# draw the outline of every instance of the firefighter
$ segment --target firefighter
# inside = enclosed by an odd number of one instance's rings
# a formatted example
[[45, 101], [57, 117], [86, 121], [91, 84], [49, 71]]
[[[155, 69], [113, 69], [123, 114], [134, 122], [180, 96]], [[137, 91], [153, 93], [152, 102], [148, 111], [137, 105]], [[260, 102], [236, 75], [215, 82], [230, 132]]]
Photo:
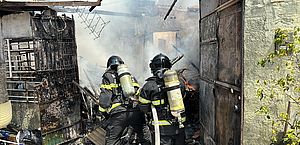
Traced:
[[[155, 144], [168, 145], [185, 145], [185, 136], [184, 125], [183, 125], [185, 121], [184, 108], [181, 91], [181, 83], [179, 83], [178, 77], [176, 71], [171, 70], [172, 65], [170, 59], [166, 55], [162, 54], [158, 54], [152, 59], [150, 64], [151, 72], [153, 76], [146, 79], [146, 82], [140, 91], [139, 106], [146, 114], [150, 116], [150, 128], [153, 132], [157, 133], [154, 126], [157, 125], [159, 126], [159, 136], [154, 135], [156, 140], [160, 140], [160, 143], [154, 140]], [[157, 114], [158, 121], [155, 121], [155, 114]], [[156, 113], [152, 113], [154, 107]]]
[[[120, 145], [125, 143], [121, 140], [124, 138], [124, 130], [131, 128], [137, 133], [138, 142], [144, 145], [150, 145], [151, 141], [149, 129], [147, 130], [146, 122], [144, 113], [136, 108], [134, 105], [133, 97], [135, 92], [139, 87], [139, 85], [133, 76], [127, 71], [126, 72], [126, 67], [122, 67], [120, 70], [120, 66], [125, 66], [124, 61], [118, 56], [111, 56], [107, 62], [107, 69], [102, 77], [102, 83], [100, 87], [101, 92], [99, 98], [100, 106], [99, 104], [99, 109], [102, 113], [106, 114], [107, 118], [103, 126], [106, 131], [106, 145]], [[132, 86], [134, 87], [134, 91], [131, 90]], [[123, 74], [118, 74], [118, 70]], [[131, 79], [125, 79], [129, 77]]]

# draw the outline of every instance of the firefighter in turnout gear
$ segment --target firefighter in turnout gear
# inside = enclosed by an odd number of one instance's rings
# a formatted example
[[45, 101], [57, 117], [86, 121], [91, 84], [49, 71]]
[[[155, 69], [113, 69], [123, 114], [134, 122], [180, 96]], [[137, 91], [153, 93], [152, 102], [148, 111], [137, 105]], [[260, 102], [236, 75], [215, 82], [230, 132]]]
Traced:
[[[185, 145], [185, 133], [184, 128], [185, 116], [183, 100], [181, 92], [181, 85], [178, 79], [176, 71], [171, 70], [172, 65], [169, 58], [163, 54], [157, 54], [151, 61], [150, 66], [153, 76], [147, 79], [146, 78], [146, 82], [140, 91], [139, 103], [139, 107], [145, 112], [150, 116], [150, 127], [152, 132], [156, 132], [154, 129], [158, 123], [159, 132], [160, 136], [159, 135], [161, 145]], [[153, 114], [157, 114], [158, 121], [155, 121], [155, 115]], [[151, 112], [152, 109], [152, 112], [154, 107], [156, 109], [156, 113]]]
[[106, 131], [106, 145], [120, 145], [125, 144], [122, 140], [124, 134], [124, 130], [129, 128], [133, 129], [133, 132], [137, 133], [137, 139], [139, 144], [146, 145], [150, 145], [151, 143], [150, 133], [148, 128], [146, 125], [145, 116], [143, 112], [138, 109], [134, 103], [133, 98], [139, 86], [135, 78], [128, 72], [127, 68], [122, 59], [118, 56], [111, 56], [108, 60], [107, 65], [107, 69], [102, 77], [102, 83], [100, 87], [101, 92], [99, 98], [100, 105], [99, 110], [107, 117], [103, 126]]

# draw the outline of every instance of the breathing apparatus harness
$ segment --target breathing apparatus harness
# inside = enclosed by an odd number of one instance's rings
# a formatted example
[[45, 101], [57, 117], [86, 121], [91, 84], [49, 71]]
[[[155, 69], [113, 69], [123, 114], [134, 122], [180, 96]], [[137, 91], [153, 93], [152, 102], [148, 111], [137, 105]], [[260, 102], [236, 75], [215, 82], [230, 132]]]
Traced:
[[[180, 125], [180, 128], [182, 128], [182, 122], [184, 122], [185, 116], [183, 116], [184, 114], [184, 110], [179, 110], [181, 112], [178, 112], [180, 116], [178, 119], [178, 115], [176, 116], [175, 117], [172, 113], [171, 106], [170, 102], [171, 102], [167, 93], [173, 90], [179, 89], [180, 89], [180, 84], [169, 87], [166, 86], [164, 80], [161, 80], [164, 78], [156, 77], [156, 81], [155, 82], [157, 83], [158, 91], [157, 93], [153, 94], [153, 96], [158, 96], [156, 97], [154, 102], [151, 103], [157, 108], [157, 112], [160, 112], [159, 118], [164, 120], [162, 120], [160, 121], [160, 125]], [[181, 91], [179, 90], [180, 92], [181, 94]], [[177, 101], [179, 100], [174, 100]], [[182, 109], [182, 105], [181, 108]]]
[[116, 87], [112, 88], [113, 94], [112, 102], [113, 100], [113, 103], [115, 99], [119, 99], [117, 101], [121, 103], [122, 105], [123, 106], [129, 108], [133, 108], [133, 104], [132, 99], [136, 92], [135, 88], [133, 87], [139, 87], [138, 83], [134, 82], [133, 78], [131, 74], [128, 69], [127, 65], [123, 64], [120, 64], [117, 68], [117, 72], [114, 72], [112, 73], [113, 79], [114, 84], [116, 84]]

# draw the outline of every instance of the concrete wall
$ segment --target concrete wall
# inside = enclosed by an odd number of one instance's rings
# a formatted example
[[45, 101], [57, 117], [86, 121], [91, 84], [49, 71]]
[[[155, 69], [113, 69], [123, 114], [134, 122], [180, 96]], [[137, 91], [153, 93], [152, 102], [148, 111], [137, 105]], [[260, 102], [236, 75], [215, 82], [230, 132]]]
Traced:
[[32, 35], [31, 27], [30, 14], [28, 13], [19, 13], [21, 14], [16, 14], [6, 15], [2, 17], [0, 17], [0, 24], [0, 52], [0, 103], [5, 102], [8, 100], [6, 88], [6, 78], [5, 73], [6, 69], [5, 67], [4, 52], [3, 47], [5, 44], [5, 40], [3, 39], [14, 38], [31, 37]]
[[[255, 112], [259, 109], [261, 102], [256, 96], [256, 92], [257, 88], [255, 85], [255, 81], [262, 78], [271, 77], [274, 73], [268, 70], [268, 68], [262, 68], [257, 65], [257, 62], [274, 50], [274, 45], [273, 41], [274, 37], [274, 32], [276, 28], [292, 28], [296, 26], [300, 27], [300, 0], [245, 0], [244, 27], [244, 97], [244, 115], [243, 138], [243, 144], [246, 145], [270, 144], [270, 137], [271, 133], [268, 129], [272, 126], [268, 120], [262, 116], [258, 116]], [[283, 109], [287, 106], [277, 107]]]
[[32, 37], [31, 21], [30, 17], [31, 17], [29, 13], [22, 13], [18, 14], [13, 14], [2, 17], [3, 33], [4, 38], [19, 38], [26, 37], [24, 38], [31, 37]]
[[153, 35], [153, 43], [156, 48], [159, 48], [166, 51], [167, 54], [170, 54], [174, 49], [172, 45], [176, 46], [176, 34], [178, 33], [174, 32], [154, 32]]

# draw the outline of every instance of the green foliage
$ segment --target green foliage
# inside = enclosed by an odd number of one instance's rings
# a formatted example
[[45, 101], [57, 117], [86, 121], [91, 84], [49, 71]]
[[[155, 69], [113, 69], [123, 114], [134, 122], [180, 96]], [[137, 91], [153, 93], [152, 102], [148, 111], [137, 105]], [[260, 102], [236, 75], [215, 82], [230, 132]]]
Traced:
[[[300, 28], [296, 28], [292, 31], [277, 29], [275, 32], [275, 36], [274, 40], [275, 48], [274, 52], [269, 53], [265, 58], [261, 59], [258, 63], [259, 66], [264, 67], [264, 69], [271, 69], [273, 73], [266, 77], [256, 81], [257, 85], [257, 89], [256, 94], [258, 98], [263, 103], [260, 107], [257, 112], [262, 115], [265, 115], [267, 120], [271, 121], [272, 135], [270, 139], [274, 144], [279, 143], [290, 145], [295, 145], [300, 143], [300, 118], [298, 114], [300, 114], [300, 32]], [[283, 110], [276, 110], [280, 106], [282, 102], [287, 105], [289, 109]], [[280, 136], [279, 134], [283, 134]]]

